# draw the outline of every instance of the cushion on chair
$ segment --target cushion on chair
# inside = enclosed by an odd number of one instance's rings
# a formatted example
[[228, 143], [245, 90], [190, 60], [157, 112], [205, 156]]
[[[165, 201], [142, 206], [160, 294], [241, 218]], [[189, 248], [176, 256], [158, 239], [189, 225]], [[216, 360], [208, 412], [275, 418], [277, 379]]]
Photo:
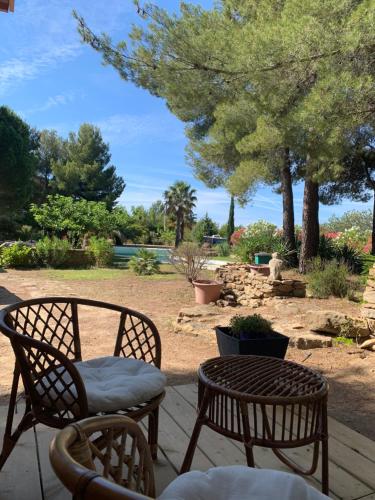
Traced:
[[163, 391], [166, 384], [166, 377], [159, 369], [143, 361], [129, 358], [115, 357], [102, 357], [86, 361], [75, 363], [85, 385], [90, 413], [107, 412], [128, 408], [147, 401], [158, 395]]
[[[146, 402], [163, 392], [166, 382], [166, 377], [158, 368], [143, 361], [130, 358], [109, 356], [78, 362], [75, 365], [84, 383], [87, 396], [89, 413], [94, 414], [102, 412], [113, 412]], [[60, 409], [64, 406], [61, 397], [56, 399], [56, 392], [61, 394], [63, 390], [62, 382], [55, 382], [56, 376], [52, 371], [48, 376], [43, 377], [42, 381], [35, 388], [41, 394], [45, 394], [45, 387], [49, 388], [48, 392], [51, 398], [56, 400], [54, 404]], [[73, 400], [72, 395], [66, 391], [62, 394], [64, 402], [71, 404]], [[61, 378], [67, 383], [71, 382], [69, 374], [65, 373]], [[50, 398], [44, 396], [44, 401], [50, 407]], [[76, 389], [72, 385], [71, 391], [76, 397]]]
[[296, 475], [279, 471], [264, 469], [257, 469], [244, 466], [213, 467], [206, 472], [193, 471], [183, 474], [175, 479], [162, 493], [157, 500], [262, 500], [321, 500], [329, 498], [306, 483], [304, 479]]

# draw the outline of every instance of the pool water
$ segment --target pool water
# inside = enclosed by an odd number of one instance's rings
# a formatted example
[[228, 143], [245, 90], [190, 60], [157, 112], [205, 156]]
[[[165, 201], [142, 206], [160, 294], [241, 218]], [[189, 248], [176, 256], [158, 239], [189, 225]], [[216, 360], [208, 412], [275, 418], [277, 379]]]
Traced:
[[154, 253], [158, 257], [159, 262], [164, 263], [169, 263], [170, 248], [159, 247], [133, 246], [114, 246], [114, 264], [126, 264], [129, 259], [137, 253], [139, 249], [146, 249]]

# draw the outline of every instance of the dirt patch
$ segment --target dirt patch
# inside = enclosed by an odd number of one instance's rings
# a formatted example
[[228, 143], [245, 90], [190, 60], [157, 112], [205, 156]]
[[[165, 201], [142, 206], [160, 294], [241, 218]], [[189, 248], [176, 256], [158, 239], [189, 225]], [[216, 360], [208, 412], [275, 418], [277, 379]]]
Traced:
[[[20, 299], [42, 296], [78, 296], [121, 304], [140, 311], [149, 316], [156, 324], [161, 334], [163, 351], [162, 356], [162, 368], [167, 374], [169, 384], [188, 383], [195, 380], [198, 365], [203, 361], [218, 354], [214, 335], [207, 339], [176, 335], [173, 331], [173, 324], [180, 309], [194, 304], [193, 289], [179, 276], [165, 274], [156, 280], [137, 277], [125, 270], [112, 276], [106, 275], [105, 280], [97, 273], [94, 280], [85, 278], [76, 280], [66, 276], [62, 280], [58, 273], [45, 271], [10, 271], [1, 274], [0, 304], [5, 305]], [[354, 345], [301, 351], [294, 348], [288, 348], [287, 358], [314, 368], [328, 377], [330, 384], [329, 411], [331, 415], [349, 426], [375, 440], [375, 429], [373, 425], [375, 414], [375, 352], [363, 352]], [[245, 307], [233, 309], [242, 313], [257, 311], [277, 323], [294, 324], [301, 322], [306, 311], [316, 309], [338, 311], [355, 316], [359, 316], [359, 305], [343, 299], [331, 299], [323, 300], [307, 298], [301, 299], [278, 300], [253, 310]], [[103, 312], [99, 316], [85, 308], [82, 312], [82, 347], [84, 359], [112, 354], [116, 333], [115, 329], [116, 319], [111, 313]], [[9, 393], [14, 363], [8, 339], [0, 335], [0, 348], [1, 372], [0, 393], [4, 401]]]

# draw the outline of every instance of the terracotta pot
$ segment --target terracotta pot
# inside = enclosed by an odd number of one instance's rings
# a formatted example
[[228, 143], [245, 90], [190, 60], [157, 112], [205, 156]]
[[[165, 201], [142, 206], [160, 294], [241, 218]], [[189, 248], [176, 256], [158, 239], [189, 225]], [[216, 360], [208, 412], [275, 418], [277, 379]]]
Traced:
[[199, 304], [208, 304], [211, 302], [216, 302], [220, 297], [222, 287], [222, 283], [216, 281], [210, 280], [197, 280], [192, 283], [194, 287], [196, 303]]
[[270, 270], [269, 265], [265, 264], [250, 264], [249, 267], [252, 273], [256, 274], [260, 274], [265, 276], [269, 276], [270, 274]]

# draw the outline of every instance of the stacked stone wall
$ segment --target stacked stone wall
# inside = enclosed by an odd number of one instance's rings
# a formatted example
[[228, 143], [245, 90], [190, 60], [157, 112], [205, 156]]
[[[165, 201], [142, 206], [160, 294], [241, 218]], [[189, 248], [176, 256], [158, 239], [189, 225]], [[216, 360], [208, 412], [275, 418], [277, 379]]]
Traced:
[[224, 283], [222, 295], [222, 300], [229, 303], [224, 305], [234, 305], [234, 302], [239, 305], [252, 306], [260, 305], [266, 300], [275, 297], [305, 297], [306, 293], [306, 285], [303, 281], [290, 279], [274, 280], [255, 272], [247, 264], [228, 264], [220, 267], [216, 271], [216, 279]]

